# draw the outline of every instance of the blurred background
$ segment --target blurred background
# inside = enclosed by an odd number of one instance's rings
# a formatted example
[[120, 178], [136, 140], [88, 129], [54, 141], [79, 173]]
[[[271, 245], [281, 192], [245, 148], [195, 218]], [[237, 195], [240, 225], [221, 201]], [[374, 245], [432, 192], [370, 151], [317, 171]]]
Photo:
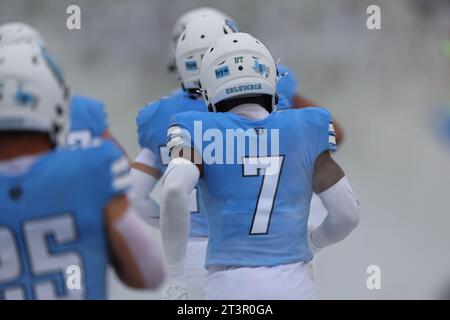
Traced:
[[[135, 118], [139, 109], [148, 102], [169, 94], [178, 84], [176, 76], [167, 72], [172, 26], [176, 19], [187, 10], [202, 6], [212, 6], [226, 13], [236, 20], [241, 31], [251, 33], [267, 45], [274, 55], [296, 72], [302, 94], [330, 110], [345, 130], [346, 138], [336, 157], [347, 173], [362, 204], [361, 225], [348, 239], [317, 254], [315, 274], [318, 298], [330, 299], [450, 299], [450, 0], [402, 0], [395, 1], [337, 0], [99, 0], [0, 0], [0, 23], [19, 21], [31, 24], [43, 33], [50, 50], [61, 63], [74, 92], [105, 101], [112, 130], [133, 158], [138, 152]], [[114, 299], [135, 299], [158, 298], [158, 292], [135, 292], [123, 288], [111, 273], [110, 280], [110, 297]], [[381, 7], [382, 30], [368, 30], [366, 26], [367, 8], [371, 3]], [[81, 7], [81, 30], [66, 29], [66, 7], [74, 3]], [[366, 269], [369, 265], [378, 265], [381, 269], [381, 290], [368, 290]], [[151, 230], [157, 239], [158, 231]]]

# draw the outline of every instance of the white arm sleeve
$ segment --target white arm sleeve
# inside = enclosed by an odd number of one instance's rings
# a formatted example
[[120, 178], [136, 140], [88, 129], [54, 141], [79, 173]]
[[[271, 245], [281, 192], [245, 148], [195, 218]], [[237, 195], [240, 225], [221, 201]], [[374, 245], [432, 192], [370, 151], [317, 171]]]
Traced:
[[183, 273], [187, 242], [189, 237], [190, 221], [189, 197], [199, 180], [200, 172], [196, 165], [189, 161], [182, 158], [178, 158], [171, 161], [164, 175], [161, 193], [161, 222], [160, 220], [161, 233], [166, 256], [169, 276], [175, 277], [179, 276]]
[[342, 240], [351, 233], [351, 231], [359, 224], [359, 217], [360, 205], [352, 190], [348, 181], [347, 177], [344, 177], [330, 188], [318, 195], [322, 201], [328, 212], [328, 214], [320, 226], [308, 234], [309, 245], [314, 253], [325, 247], [329, 246]]
[[125, 242], [136, 263], [148, 289], [152, 289], [158, 287], [163, 281], [165, 276], [164, 263], [162, 256], [154, 243], [146, 226], [140, 219], [131, 206], [126, 213], [119, 220], [115, 222], [114, 227]]
[[[136, 169], [131, 168], [130, 174], [132, 187], [129, 196], [130, 199], [141, 218], [152, 226], [158, 227], [159, 223], [159, 204], [149, 196], [157, 183], [158, 179], [151, 175]], [[155, 155], [148, 149], [142, 149], [135, 161], [135, 162], [144, 164], [150, 167], [155, 167]]]

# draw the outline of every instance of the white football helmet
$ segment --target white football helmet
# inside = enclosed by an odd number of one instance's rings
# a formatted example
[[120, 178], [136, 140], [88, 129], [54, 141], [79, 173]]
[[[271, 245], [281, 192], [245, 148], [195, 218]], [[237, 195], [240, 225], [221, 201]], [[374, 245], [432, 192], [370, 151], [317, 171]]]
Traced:
[[197, 18], [188, 23], [178, 41], [175, 53], [176, 66], [183, 86], [185, 90], [197, 90], [199, 87], [200, 67], [203, 56], [211, 44], [220, 37], [227, 34], [236, 32], [231, 28], [229, 27], [224, 19], [215, 15], [206, 15]]
[[215, 16], [221, 18], [227, 22], [225, 23], [237, 33], [237, 28], [236, 24], [230, 17], [218, 10], [213, 8], [207, 7], [202, 7], [200, 8], [194, 9], [187, 12], [178, 18], [174, 25], [172, 32], [172, 58], [173, 62], [169, 65], [169, 69], [174, 72], [176, 68], [175, 59], [175, 49], [178, 41], [181, 35], [184, 31], [188, 23], [200, 17], [209, 16]]
[[69, 126], [69, 96], [67, 88], [59, 79], [44, 52], [37, 44], [21, 42], [8, 45], [0, 48], [0, 131], [36, 131], [48, 133], [53, 143], [58, 146], [64, 145], [66, 133]]
[[277, 98], [276, 93], [276, 85], [278, 78], [278, 74], [276, 64], [270, 52], [260, 41], [245, 33], [234, 33], [221, 37], [208, 49], [203, 58], [201, 66], [200, 79], [203, 98], [208, 106], [212, 111], [217, 112], [216, 104], [223, 101], [234, 98], [267, 95], [272, 97], [272, 111], [276, 103]]
[[45, 43], [42, 37], [38, 31], [32, 27], [26, 24], [18, 22], [10, 23], [0, 25], [0, 47], [18, 42], [28, 42], [28, 43], [32, 42], [37, 44], [38, 46], [45, 47]]

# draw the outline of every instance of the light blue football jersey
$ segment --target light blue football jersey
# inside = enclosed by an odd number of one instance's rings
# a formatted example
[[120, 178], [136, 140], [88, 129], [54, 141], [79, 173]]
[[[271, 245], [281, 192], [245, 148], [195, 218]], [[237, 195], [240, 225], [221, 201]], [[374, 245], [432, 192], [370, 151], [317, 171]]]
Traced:
[[[111, 142], [105, 142], [98, 147], [75, 150], [57, 149], [41, 157], [24, 174], [12, 175], [0, 174], [0, 299], [106, 299], [106, 270], [109, 262], [108, 247], [105, 229], [104, 208], [114, 196], [124, 194], [129, 187], [129, 174], [128, 161], [121, 151]], [[81, 275], [80, 290], [70, 285], [75, 278], [69, 278]]]
[[90, 98], [79, 96], [73, 96], [71, 103], [71, 125], [70, 132], [68, 135], [68, 145], [77, 145], [85, 147], [91, 145], [96, 140], [98, 141], [102, 136], [108, 127], [107, 116], [102, 102]]
[[[207, 108], [202, 100], [194, 99], [190, 98], [188, 94], [183, 91], [178, 91], [170, 96], [145, 106], [139, 113], [136, 120], [140, 147], [150, 149], [156, 156], [156, 167], [163, 175], [170, 160], [166, 146], [167, 140], [167, 128], [172, 116], [181, 112], [192, 111], [207, 112]], [[206, 216], [201, 194], [201, 188], [197, 188], [191, 197], [191, 224], [190, 237], [207, 237], [209, 234]]]
[[[313, 258], [307, 242], [307, 224], [312, 193], [312, 182], [315, 160], [322, 152], [336, 149], [333, 126], [329, 112], [321, 108], [307, 108], [305, 109], [274, 112], [265, 119], [258, 121], [249, 120], [232, 113], [213, 113], [188, 112], [175, 115], [172, 119], [169, 129], [169, 146], [180, 145], [191, 147], [201, 153], [204, 163], [204, 173], [199, 183], [202, 189], [210, 230], [206, 266], [270, 266], [293, 263], [300, 261], [308, 262]], [[244, 137], [247, 142], [242, 144], [236, 137]], [[226, 150], [219, 155], [222, 145]], [[198, 136], [198, 132], [203, 133], [203, 138]]]

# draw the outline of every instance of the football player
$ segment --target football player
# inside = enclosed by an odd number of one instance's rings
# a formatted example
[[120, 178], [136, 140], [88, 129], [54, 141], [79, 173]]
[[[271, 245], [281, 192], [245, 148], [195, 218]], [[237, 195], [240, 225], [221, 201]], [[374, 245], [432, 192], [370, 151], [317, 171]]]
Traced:
[[128, 162], [122, 151], [109, 140], [95, 147], [64, 149], [69, 113], [68, 102], [70, 98], [67, 88], [58, 78], [40, 46], [33, 43], [19, 42], [0, 47], [0, 299], [106, 299], [106, 271], [109, 264], [113, 265], [119, 277], [126, 284], [135, 288], [156, 288], [164, 279], [164, 265], [148, 233], [146, 226], [130, 206], [125, 193], [129, 187], [129, 169]]
[[[172, 159], [165, 172], [161, 193], [161, 231], [169, 270], [180, 278], [184, 276], [185, 255], [190, 223], [188, 197], [197, 185], [201, 183], [210, 230], [206, 264], [208, 271], [205, 287], [206, 299], [311, 299], [315, 297], [314, 285], [306, 265], [313, 257], [313, 252], [342, 240], [355, 228], [359, 220], [359, 204], [343, 171], [331, 157], [329, 152], [335, 150], [334, 130], [329, 112], [321, 108], [308, 108], [274, 113], [277, 75], [276, 65], [270, 53], [261, 42], [247, 34], [237, 33], [221, 37], [207, 50], [202, 62], [200, 76], [203, 97], [211, 113], [191, 111], [173, 116], [168, 132], [168, 147]], [[328, 210], [328, 215], [320, 226], [310, 232], [306, 231], [312, 192], [317, 193]], [[247, 138], [258, 139], [257, 148], [235, 144], [235, 137], [228, 132], [247, 132]], [[215, 161], [210, 160], [210, 141], [201, 137], [210, 130], [215, 130]], [[218, 146], [230, 148], [217, 158]]]
[[[199, 81], [200, 65], [202, 57], [214, 40], [223, 35], [234, 32], [225, 18], [217, 15], [203, 12], [188, 24], [184, 26], [184, 30], [179, 38], [175, 53], [177, 68], [181, 81], [182, 90], [177, 93], [147, 105], [140, 111], [137, 120], [138, 133], [141, 150], [132, 167], [131, 173], [133, 186], [130, 196], [134, 205], [144, 218], [152, 225], [158, 227], [159, 223], [159, 204], [149, 197], [158, 180], [164, 173], [170, 160], [166, 146], [167, 138], [167, 127], [172, 116], [181, 112], [190, 111], [207, 112], [206, 106], [199, 92]], [[186, 269], [189, 281], [188, 286], [191, 298], [198, 299], [203, 298], [203, 284], [206, 272], [204, 266], [208, 234], [208, 230], [201, 193], [198, 187], [190, 195], [191, 228]], [[164, 298], [171, 299], [177, 299], [173, 294], [172, 286], [177, 286], [177, 279], [169, 277], [167, 287], [164, 293]]]
[[[107, 115], [103, 103], [94, 99], [77, 95], [72, 96], [70, 112], [70, 132], [67, 137], [67, 145], [73, 145], [86, 146], [96, 143], [100, 143], [102, 139], [109, 139], [118, 145], [124, 151], [118, 142], [112, 135], [108, 127]], [[35, 43], [42, 48], [43, 54], [49, 65], [53, 70], [57, 76], [58, 81], [62, 82], [64, 79], [62, 70], [48, 52], [43, 38], [37, 30], [26, 24], [17, 22], [0, 25], [0, 47], [19, 42]]]
[[[172, 57], [168, 67], [169, 72], [177, 72], [177, 67], [175, 59], [175, 51], [179, 38], [184, 31], [188, 23], [199, 17], [211, 15], [225, 20], [225, 22], [229, 28], [235, 32], [238, 32], [238, 26], [234, 20], [224, 13], [214, 8], [208, 7], [203, 7], [194, 9], [187, 12], [178, 18], [174, 25], [172, 32], [172, 40], [171, 44], [172, 50]], [[282, 81], [282, 85], [277, 88], [278, 98], [277, 109], [281, 110], [292, 107], [292, 102], [288, 99], [288, 95], [284, 95], [292, 88], [292, 82], [286, 79], [291, 79], [292, 76], [289, 76], [290, 70], [280, 64], [281, 71], [285, 71], [286, 80]], [[183, 91], [179, 88], [172, 91], [172, 95], [177, 95]], [[305, 98], [303, 101], [308, 102]]]

